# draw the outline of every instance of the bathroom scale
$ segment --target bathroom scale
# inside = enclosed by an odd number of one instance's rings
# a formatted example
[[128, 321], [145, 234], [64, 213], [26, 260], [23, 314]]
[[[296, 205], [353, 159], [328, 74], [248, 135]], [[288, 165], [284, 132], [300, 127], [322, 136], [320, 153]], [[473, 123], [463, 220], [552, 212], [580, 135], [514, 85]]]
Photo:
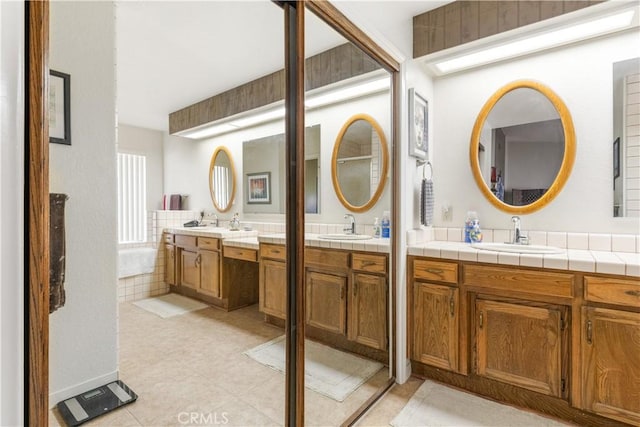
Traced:
[[64, 421], [70, 426], [77, 426], [135, 401], [138, 396], [127, 386], [122, 381], [118, 380], [57, 403], [57, 407]]

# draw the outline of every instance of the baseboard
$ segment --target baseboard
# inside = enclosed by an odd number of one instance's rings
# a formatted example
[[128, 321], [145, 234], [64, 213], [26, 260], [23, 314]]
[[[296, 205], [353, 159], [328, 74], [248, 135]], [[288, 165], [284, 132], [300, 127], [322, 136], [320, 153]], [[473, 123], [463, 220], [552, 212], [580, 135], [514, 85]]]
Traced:
[[110, 382], [117, 380], [119, 375], [118, 370], [112, 372], [89, 380], [50, 394], [49, 397], [49, 408], [52, 409], [61, 401], [90, 390]]

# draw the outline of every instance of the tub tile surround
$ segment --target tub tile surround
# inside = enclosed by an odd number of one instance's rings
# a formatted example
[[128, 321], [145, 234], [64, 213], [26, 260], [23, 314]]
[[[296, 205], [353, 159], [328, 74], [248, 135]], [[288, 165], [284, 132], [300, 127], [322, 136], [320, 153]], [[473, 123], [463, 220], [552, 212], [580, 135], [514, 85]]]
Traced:
[[[567, 251], [559, 254], [524, 254], [479, 250], [462, 241], [462, 229], [442, 228], [433, 227], [407, 231], [408, 246], [407, 251], [408, 255], [453, 259], [458, 260], [488, 263], [589, 272], [640, 277], [640, 235], [624, 234], [546, 232], [538, 231], [523, 232], [530, 237], [530, 244], [555, 246]], [[483, 242], [511, 242], [512, 230], [483, 230]]]

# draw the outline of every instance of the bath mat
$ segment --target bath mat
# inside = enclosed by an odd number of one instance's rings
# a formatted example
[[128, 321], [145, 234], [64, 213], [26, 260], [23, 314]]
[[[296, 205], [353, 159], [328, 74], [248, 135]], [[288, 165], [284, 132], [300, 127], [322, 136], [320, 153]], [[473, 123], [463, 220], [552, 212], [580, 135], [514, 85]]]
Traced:
[[199, 301], [173, 293], [169, 293], [158, 297], [154, 297], [136, 301], [133, 304], [145, 310], [155, 314], [163, 318], [167, 318], [202, 309], [209, 307], [209, 306]]
[[[382, 368], [383, 364], [341, 351], [332, 348], [309, 340], [305, 340], [305, 383], [306, 387], [332, 399], [341, 402]], [[285, 337], [281, 336], [243, 353], [262, 364], [279, 371], [284, 372], [285, 358]]]
[[397, 416], [392, 420], [391, 425], [395, 427], [433, 426], [478, 427], [509, 427], [513, 426], [526, 427], [564, 427], [569, 425], [522, 410], [486, 399], [430, 381], [425, 381]]

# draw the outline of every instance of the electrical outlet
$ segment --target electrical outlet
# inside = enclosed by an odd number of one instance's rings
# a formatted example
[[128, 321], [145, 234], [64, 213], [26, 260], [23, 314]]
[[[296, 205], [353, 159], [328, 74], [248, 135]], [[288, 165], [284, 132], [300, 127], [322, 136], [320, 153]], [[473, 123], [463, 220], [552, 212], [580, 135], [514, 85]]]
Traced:
[[451, 222], [453, 217], [452, 206], [447, 202], [445, 202], [442, 206], [442, 220], [445, 222]]

